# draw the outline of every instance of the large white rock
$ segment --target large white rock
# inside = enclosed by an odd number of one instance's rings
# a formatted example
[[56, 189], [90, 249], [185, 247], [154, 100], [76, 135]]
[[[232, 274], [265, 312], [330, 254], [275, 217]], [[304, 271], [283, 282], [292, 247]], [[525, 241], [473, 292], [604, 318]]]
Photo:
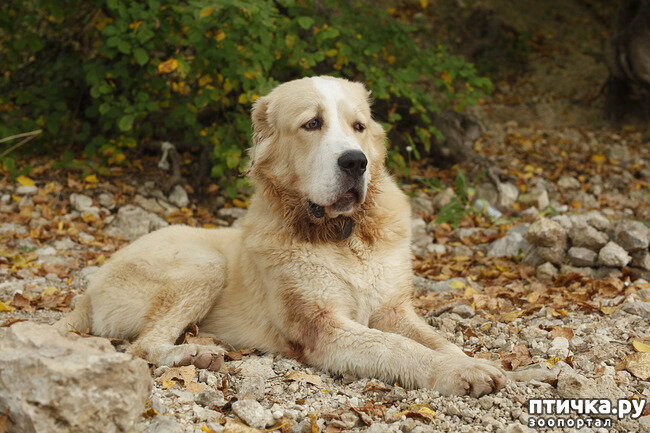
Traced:
[[534, 245], [549, 247], [559, 245], [566, 246], [567, 236], [567, 231], [562, 225], [555, 221], [545, 218], [541, 218], [532, 224], [531, 224], [526, 235], [527, 240]]
[[608, 266], [613, 267], [622, 267], [627, 265], [632, 259], [630, 255], [622, 247], [615, 243], [610, 241], [601, 249], [598, 255], [598, 261], [600, 265]]
[[146, 361], [116, 351], [107, 340], [98, 338], [84, 338], [72, 333], [63, 333], [48, 325], [29, 322], [20, 322], [8, 328], [0, 328], [0, 413], [9, 412], [9, 430], [24, 433], [42, 432], [55, 433], [116, 432], [129, 431], [141, 415], [150, 393], [152, 382]]
[[166, 221], [154, 213], [148, 212], [140, 207], [133, 205], [127, 205], [119, 209], [117, 216], [109, 225], [105, 230], [105, 234], [112, 237], [119, 237], [126, 240], [133, 240], [150, 232], [169, 225]]

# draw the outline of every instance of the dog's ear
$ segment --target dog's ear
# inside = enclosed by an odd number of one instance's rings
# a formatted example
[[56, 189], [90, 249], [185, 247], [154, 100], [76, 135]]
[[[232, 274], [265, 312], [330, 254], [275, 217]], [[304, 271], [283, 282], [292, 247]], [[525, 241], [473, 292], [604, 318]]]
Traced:
[[255, 100], [253, 104], [251, 114], [253, 131], [252, 136], [253, 145], [248, 151], [250, 162], [246, 173], [250, 174], [256, 164], [258, 164], [264, 157], [266, 150], [269, 146], [273, 135], [273, 131], [269, 117], [269, 109], [270, 101], [267, 95]]

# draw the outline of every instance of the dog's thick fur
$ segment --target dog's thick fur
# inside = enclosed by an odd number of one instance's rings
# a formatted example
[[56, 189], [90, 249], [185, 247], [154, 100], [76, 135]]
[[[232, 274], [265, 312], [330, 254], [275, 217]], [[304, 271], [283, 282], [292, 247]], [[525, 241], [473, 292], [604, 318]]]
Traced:
[[[256, 190], [240, 228], [211, 230], [176, 225], [148, 234], [113, 255], [97, 272], [73, 312], [57, 324], [60, 328], [89, 329], [96, 335], [133, 340], [128, 351], [160, 366], [191, 362], [206, 368], [220, 353], [218, 346], [174, 343], [188, 323], [197, 323], [202, 336], [214, 337], [233, 346], [283, 354], [335, 373], [351, 372], [360, 376], [374, 377], [412, 387], [429, 387], [448, 395], [480, 395], [498, 390], [505, 382], [504, 372], [485, 360], [470, 357], [440, 336], [415, 312], [412, 303], [412, 273], [410, 261], [410, 208], [407, 200], [385, 169], [384, 129], [370, 117], [369, 94], [363, 85], [340, 79], [317, 77], [288, 82], [256, 101], [253, 110], [254, 142], [249, 173]], [[344, 209], [336, 208], [338, 178], [335, 161], [340, 152], [360, 148], [369, 160], [355, 205]], [[305, 130], [304, 123], [319, 117], [323, 125], [317, 130]], [[322, 206], [327, 215], [319, 218], [310, 212], [312, 202]], [[358, 121], [366, 128], [360, 131], [351, 127]], [[344, 233], [351, 223], [351, 235]]]

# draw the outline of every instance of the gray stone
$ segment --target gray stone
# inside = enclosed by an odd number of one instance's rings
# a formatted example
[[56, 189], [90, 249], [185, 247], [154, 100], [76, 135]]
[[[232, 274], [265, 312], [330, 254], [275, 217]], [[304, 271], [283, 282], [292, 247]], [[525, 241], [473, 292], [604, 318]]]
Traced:
[[433, 204], [431, 197], [425, 194], [419, 194], [416, 196], [410, 198], [412, 213], [415, 216], [420, 216], [424, 214], [428, 215], [433, 214], [435, 210]]
[[465, 245], [460, 245], [454, 246], [451, 251], [451, 255], [455, 257], [462, 256], [470, 256], [470, 258], [473, 254], [473, 250]]
[[119, 209], [117, 216], [105, 230], [106, 235], [112, 237], [119, 237], [126, 240], [133, 240], [152, 231], [170, 225], [167, 222], [157, 215], [146, 211], [140, 207], [132, 205], [127, 205]]
[[526, 253], [531, 247], [530, 243], [523, 237], [528, 230], [529, 224], [522, 224], [511, 228], [502, 238], [498, 239], [491, 244], [488, 250], [487, 254], [489, 257], [510, 256], [516, 256], [521, 252]]
[[538, 250], [539, 247], [532, 247], [527, 253], [521, 263], [525, 265], [530, 266], [536, 267], [544, 263], [544, 261], [539, 257]]
[[113, 194], [107, 193], [101, 193], [97, 198], [98, 203], [103, 207], [108, 208], [106, 209], [111, 209], [115, 208], [115, 200]]
[[559, 244], [549, 247], [537, 247], [537, 253], [539, 258], [544, 262], [549, 262], [557, 265], [561, 265], [565, 261], [566, 253], [566, 243], [564, 244]]
[[625, 249], [620, 246], [614, 242], [609, 241], [601, 250], [598, 255], [598, 262], [600, 265], [612, 267], [622, 267], [627, 265], [632, 259]]
[[426, 252], [434, 255], [435, 256], [443, 256], [447, 253], [447, 249], [445, 245], [434, 243], [428, 243], [426, 247]]
[[36, 186], [32, 185], [21, 185], [16, 188], [15, 193], [17, 195], [33, 195], [37, 193], [38, 189]]
[[581, 182], [574, 177], [566, 174], [561, 176], [557, 183], [558, 186], [563, 189], [570, 190], [575, 189], [579, 189], [581, 186]]
[[610, 277], [619, 277], [622, 275], [622, 271], [618, 268], [612, 267], [602, 266], [600, 267], [595, 269], [595, 278], [598, 279], [602, 279]]
[[185, 427], [170, 416], [158, 416], [153, 418], [145, 430], [145, 433], [185, 433]]
[[185, 189], [180, 185], [175, 185], [170, 193], [169, 197], [169, 201], [176, 206], [181, 207], [187, 207], [190, 203], [188, 195]]
[[117, 353], [108, 340], [97, 338], [83, 338], [73, 333], [63, 333], [48, 325], [22, 322], [0, 330], [0, 412], [9, 411], [9, 431], [32, 432], [106, 432], [129, 431], [140, 418], [150, 394], [152, 382], [146, 361], [123, 353]]
[[497, 203], [498, 193], [497, 189], [492, 182], [486, 182], [479, 185], [476, 189], [476, 197], [479, 199], [484, 200], [493, 205]]
[[632, 252], [632, 251], [647, 250], [650, 243], [650, 229], [642, 223], [638, 221], [621, 221], [615, 225], [612, 235], [612, 239], [625, 250]]
[[519, 190], [517, 186], [511, 183], [501, 183], [498, 188], [499, 192], [499, 196], [498, 200], [497, 205], [503, 209], [508, 209], [512, 207], [516, 202], [519, 195]]
[[475, 310], [471, 306], [463, 304], [460, 304], [455, 306], [452, 310], [452, 312], [459, 315], [460, 317], [465, 318], [469, 318], [474, 316], [475, 314]]
[[608, 241], [608, 236], [604, 233], [599, 231], [587, 223], [578, 223], [573, 220], [573, 225], [569, 232], [569, 236], [572, 242], [573, 246], [588, 248], [597, 251], [601, 249]]
[[545, 247], [549, 247], [557, 245], [566, 245], [567, 237], [567, 231], [559, 223], [546, 218], [541, 218], [530, 225], [526, 235], [527, 240], [532, 244]]
[[537, 267], [536, 272], [536, 276], [540, 281], [547, 282], [551, 282], [555, 280], [559, 273], [556, 267], [550, 262], [547, 262]]
[[595, 269], [588, 267], [577, 267], [569, 265], [562, 265], [561, 270], [561, 275], [566, 275], [574, 273], [580, 274], [590, 278], [595, 278]]
[[446, 188], [445, 190], [435, 195], [432, 199], [432, 204], [436, 210], [440, 210], [444, 206], [449, 203], [455, 195], [455, 191], [451, 188]]
[[97, 212], [98, 208], [93, 205], [92, 198], [86, 195], [82, 194], [72, 193], [69, 198], [71, 206], [76, 210], [81, 213], [89, 211], [93, 211]]
[[466, 279], [462, 278], [454, 278], [449, 280], [441, 281], [435, 281], [431, 280], [415, 275], [414, 274], [413, 280], [415, 288], [420, 289], [426, 291], [437, 293], [447, 293], [455, 290], [450, 286], [456, 281], [460, 282], [467, 286], [473, 286]]
[[640, 301], [632, 301], [634, 302], [629, 302], [622, 305], [621, 308], [624, 312], [626, 312], [630, 314], [634, 314], [645, 318], [650, 320], [650, 302]]
[[636, 267], [650, 271], [650, 253], [644, 250], [642, 251], [638, 251], [631, 253], [632, 260], [630, 265]]
[[217, 215], [221, 218], [225, 218], [232, 219], [236, 220], [241, 218], [248, 213], [246, 209], [235, 207], [229, 208], [222, 208], [217, 211]]
[[549, 199], [547, 191], [544, 189], [534, 189], [529, 192], [519, 196], [518, 201], [522, 204], [528, 206], [534, 206], [538, 209], [542, 210], [548, 207], [549, 203]]
[[584, 219], [586, 223], [601, 231], [606, 231], [610, 229], [611, 223], [603, 214], [597, 211], [591, 211], [584, 214]]
[[566, 369], [561, 371], [558, 377], [557, 390], [559, 395], [564, 398], [601, 398], [606, 395], [609, 399], [621, 398], [625, 395], [617, 386], [612, 376], [604, 375], [595, 380], [585, 377], [569, 369]]
[[598, 254], [595, 252], [589, 249], [581, 247], [573, 247], [568, 250], [568, 258], [571, 264], [575, 266], [585, 266], [590, 267], [596, 265], [598, 258]]
[[242, 399], [244, 400], [239, 400], [232, 404], [232, 409], [235, 414], [249, 426], [260, 429], [264, 429], [274, 423], [274, 418], [271, 411], [264, 408], [258, 401], [251, 399]]

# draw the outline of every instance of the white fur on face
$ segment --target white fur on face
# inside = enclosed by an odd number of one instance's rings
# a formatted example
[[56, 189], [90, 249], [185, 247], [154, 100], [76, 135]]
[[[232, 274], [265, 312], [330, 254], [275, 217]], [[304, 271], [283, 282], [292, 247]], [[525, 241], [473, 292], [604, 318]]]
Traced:
[[[323, 118], [325, 133], [319, 146], [315, 149], [311, 163], [312, 169], [309, 184], [309, 198], [315, 203], [326, 206], [336, 201], [341, 193], [341, 183], [343, 174], [338, 164], [339, 157], [345, 152], [355, 150], [362, 150], [360, 143], [339, 112], [339, 103], [347, 98], [338, 81], [314, 76], [311, 81], [322, 97], [322, 104], [324, 108]], [[369, 180], [369, 172], [363, 174], [363, 182], [362, 201], [365, 197], [365, 194]]]

